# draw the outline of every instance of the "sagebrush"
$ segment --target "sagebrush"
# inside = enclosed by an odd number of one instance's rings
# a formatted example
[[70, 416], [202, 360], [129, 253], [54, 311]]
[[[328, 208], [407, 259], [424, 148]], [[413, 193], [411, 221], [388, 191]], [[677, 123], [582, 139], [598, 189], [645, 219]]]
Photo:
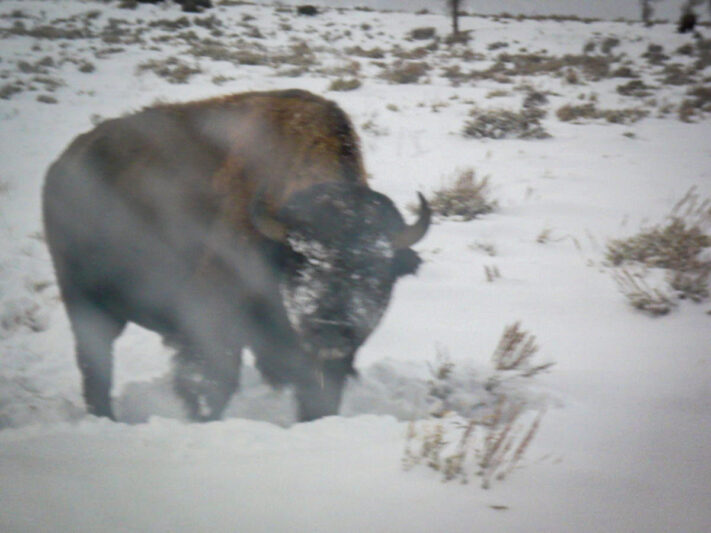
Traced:
[[[479, 398], [479, 403], [467, 402], [464, 410], [457, 397], [466, 391], [461, 390], [461, 382], [456, 381], [456, 366], [442, 351], [438, 353], [436, 364], [430, 367], [431, 377], [429, 395], [436, 400], [430, 417], [409, 423], [403, 459], [403, 468], [410, 469], [422, 464], [440, 473], [443, 481], [458, 480], [465, 484], [473, 477], [479, 477], [482, 488], [489, 488], [494, 481], [502, 481], [519, 465], [540, 427], [546, 409], [530, 400], [525, 394], [521, 394], [522, 382], [551, 367], [553, 363], [533, 365], [531, 360], [538, 349], [535, 338], [516, 323], [505, 328], [500, 341], [492, 356], [493, 374], [483, 383], [484, 397], [480, 391], [469, 391], [469, 397]], [[518, 387], [511, 387], [512, 380], [518, 380]]]
[[475, 170], [471, 167], [461, 171], [448, 183], [438, 190], [434, 191], [429, 201], [432, 212], [441, 217], [469, 221], [481, 215], [489, 213], [495, 210], [497, 206], [497, 202], [491, 198], [491, 189], [489, 177], [477, 178]]
[[[643, 229], [638, 233], [627, 238], [610, 240], [607, 245], [606, 259], [615, 269], [612, 274], [618, 286], [634, 307], [655, 315], [666, 314], [673, 308], [677, 299], [689, 299], [696, 302], [705, 301], [709, 296], [709, 281], [711, 274], [711, 200], [702, 198], [693, 187], [675, 206], [663, 222]], [[655, 271], [664, 273], [663, 282], [655, 286], [646, 280]]]
[[488, 110], [484, 111], [476, 109], [471, 112], [473, 118], [465, 123], [462, 132], [464, 137], [500, 139], [508, 138], [527, 139], [544, 139], [552, 136], [543, 128], [540, 120], [545, 113], [535, 107], [529, 107], [517, 112], [505, 109]]

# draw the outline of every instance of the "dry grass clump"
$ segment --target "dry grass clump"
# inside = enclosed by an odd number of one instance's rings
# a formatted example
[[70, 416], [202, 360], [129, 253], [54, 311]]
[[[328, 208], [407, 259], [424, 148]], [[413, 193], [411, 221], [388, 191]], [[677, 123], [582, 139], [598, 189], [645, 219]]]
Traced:
[[27, 27], [23, 20], [16, 20], [12, 27], [4, 30], [4, 34], [30, 37], [34, 39], [59, 40], [69, 40], [84, 39], [93, 37], [93, 33], [88, 28], [62, 27], [59, 24], [55, 25], [38, 25], [31, 27]]
[[393, 57], [403, 60], [420, 60], [428, 56], [432, 52], [437, 50], [438, 46], [438, 42], [434, 41], [429, 45], [409, 49], [403, 48], [396, 44], [391, 51]]
[[673, 63], [665, 66], [662, 71], [663, 76], [662, 83], [669, 85], [687, 85], [695, 83], [696, 79], [694, 75], [694, 70], [683, 65]]
[[37, 96], [36, 100], [41, 103], [50, 104], [54, 104], [58, 103], [58, 101], [56, 97], [49, 95], [43, 94]]
[[19, 71], [24, 74], [48, 74], [51, 68], [56, 68], [56, 63], [51, 56], [47, 56], [33, 63], [22, 60], [18, 61], [17, 66]]
[[433, 27], [422, 27], [413, 29], [408, 35], [409, 38], [415, 40], [427, 40], [432, 39], [436, 37], [436, 29]]
[[646, 280], [645, 271], [637, 272], [627, 268], [621, 268], [613, 271], [613, 278], [621, 292], [624, 294], [628, 301], [634, 308], [654, 316], [660, 316], [668, 314], [675, 307], [675, 303], [672, 297], [664, 288], [653, 286]]
[[702, 70], [711, 65], [711, 39], [702, 39], [704, 38], [696, 40], [696, 49], [697, 59], [694, 65], [698, 72]]
[[556, 111], [556, 115], [561, 121], [568, 122], [580, 123], [586, 120], [592, 120], [603, 119], [610, 123], [621, 124], [631, 124], [640, 120], [648, 116], [649, 111], [644, 109], [634, 108], [611, 109], [606, 110], [600, 109], [593, 103], [586, 103], [577, 105], [569, 104], [564, 105]]
[[678, 270], [698, 269], [701, 265], [698, 258], [703, 249], [711, 246], [711, 237], [705, 233], [699, 226], [689, 224], [681, 218], [673, 217], [665, 224], [652, 227], [626, 239], [616, 239], [608, 242], [607, 259], [614, 265], [620, 265], [626, 262], [638, 262], [650, 267]]
[[494, 481], [503, 481], [518, 466], [538, 431], [545, 412], [541, 410], [536, 415], [527, 411], [525, 402], [502, 396], [494, 407], [480, 417], [462, 420], [449, 416], [443, 418], [410, 423], [406, 437], [406, 447], [402, 458], [403, 467], [408, 471], [421, 463], [440, 473], [443, 481], [459, 480], [463, 484], [468, 483], [472, 475], [480, 477], [482, 489], [489, 489]]
[[539, 91], [529, 89], [523, 101], [522, 107], [525, 109], [535, 108], [539, 108], [545, 105], [549, 102], [548, 96], [544, 93]]
[[610, 78], [639, 78], [639, 74], [632, 69], [629, 65], [623, 65], [614, 70], [610, 74]]
[[462, 133], [464, 137], [502, 139], [506, 138], [529, 139], [542, 139], [549, 138], [550, 134], [541, 126], [540, 119], [545, 113], [535, 108], [527, 108], [518, 112], [502, 109], [489, 110], [485, 111], [473, 110], [474, 118], [465, 123]]
[[126, 20], [113, 18], [110, 18], [102, 29], [101, 27], [98, 35], [104, 44], [114, 45], [119, 44], [128, 45], [141, 44], [145, 43], [144, 34], [147, 26], [135, 25]]
[[640, 80], [636, 79], [621, 85], [617, 86], [616, 90], [618, 94], [641, 98], [651, 95], [651, 91], [652, 87]]
[[466, 484], [473, 475], [480, 478], [482, 488], [489, 489], [494, 481], [503, 481], [519, 465], [540, 427], [545, 411], [522, 395], [514, 393], [504, 385], [514, 372], [518, 378], [529, 378], [553, 365], [530, 365], [530, 359], [537, 350], [533, 336], [520, 329], [519, 323], [506, 327], [492, 359], [495, 368], [493, 377], [487, 383], [488, 397], [476, 406], [472, 413], [463, 413], [457, 410], [448, 410], [448, 406], [456, 409], [456, 402], [450, 400], [459, 392], [455, 378], [455, 366], [448, 358], [439, 353], [437, 365], [431, 367], [430, 395], [439, 400], [442, 407], [428, 419], [409, 423], [405, 448], [402, 460], [404, 468], [408, 470], [422, 464], [440, 473], [443, 481], [457, 480]]
[[661, 65], [670, 58], [664, 52], [663, 46], [656, 44], [649, 44], [647, 49], [642, 55], [650, 64], [655, 65]]
[[381, 48], [377, 47], [370, 49], [365, 49], [360, 46], [356, 46], [354, 47], [346, 48], [345, 53], [349, 55], [371, 59], [381, 59], [385, 57], [385, 52]]
[[587, 17], [580, 17], [576, 15], [559, 15], [555, 14], [551, 15], [538, 15], [518, 14], [514, 15], [508, 12], [504, 12], [496, 15], [492, 15], [491, 18], [496, 21], [503, 19], [514, 19], [518, 21], [530, 20], [537, 21], [543, 21], [566, 22], [570, 21], [583, 23], [587, 24], [600, 21], [602, 19]]
[[681, 121], [690, 122], [706, 113], [711, 113], [711, 87], [701, 85], [689, 89], [687, 92], [688, 97], [683, 100], [679, 107], [678, 114]]
[[332, 81], [329, 86], [328, 90], [333, 91], [351, 91], [360, 88], [362, 84], [361, 80], [357, 78], [339, 78]]
[[507, 42], [501, 41], [497, 41], [491, 43], [487, 45], [487, 50], [492, 51], [500, 49], [509, 47], [511, 45]]
[[292, 45], [287, 51], [271, 56], [272, 63], [278, 66], [285, 64], [293, 65], [299, 67], [304, 72], [310, 67], [316, 65], [318, 62], [315, 52], [306, 42], [302, 41]]
[[166, 79], [169, 83], [178, 84], [186, 83], [193, 75], [201, 73], [202, 69], [196, 65], [191, 65], [175, 57], [170, 57], [164, 60], [150, 60], [142, 63], [137, 66], [136, 71], [139, 74], [150, 71], [162, 78]]
[[498, 56], [497, 61], [489, 70], [489, 72], [514, 76], [553, 75], [557, 76], [564, 75], [568, 69], [573, 68], [580, 71], [587, 80], [596, 81], [608, 77], [610, 72], [610, 66], [613, 60], [610, 56], [604, 56], [583, 54], [579, 55], [549, 56], [541, 54], [515, 54], [503, 53]]
[[603, 40], [600, 46], [601, 50], [604, 54], [609, 55], [615, 47], [620, 46], [620, 39], [616, 37], [608, 37]]
[[26, 88], [22, 82], [18, 81], [13, 81], [0, 86], [0, 99], [6, 100], [11, 98], [14, 95], [23, 92]]
[[151, 28], [154, 28], [170, 32], [173, 32], [191, 27], [192, 23], [190, 19], [185, 16], [183, 16], [176, 19], [159, 19], [151, 22], [147, 25]]
[[489, 213], [496, 209], [497, 202], [491, 199], [490, 183], [488, 175], [481, 179], [477, 179], [474, 169], [468, 168], [459, 173], [449, 184], [434, 192], [429, 202], [430, 207], [435, 214], [445, 218], [453, 218], [464, 221], [469, 221], [481, 215]]
[[[668, 312], [673, 305], [672, 293], [678, 298], [701, 302], [709, 297], [708, 281], [711, 276], [711, 256], [709, 252], [711, 245], [711, 199], [702, 200], [695, 189], [691, 189], [677, 204], [663, 223], [644, 229], [638, 234], [628, 238], [611, 240], [607, 246], [606, 260], [612, 265], [619, 268], [612, 274], [620, 289], [635, 307], [656, 315]], [[644, 279], [649, 269], [662, 270], [665, 276], [665, 288], [654, 288]]]
[[381, 74], [382, 78], [393, 84], [411, 84], [418, 83], [421, 78], [429, 71], [429, 66], [426, 62], [410, 61], [403, 61], [399, 60], [394, 63]]
[[226, 61], [238, 65], [248, 65], [252, 66], [265, 65], [269, 64], [270, 60], [267, 53], [260, 47], [250, 46], [249, 49], [241, 49], [230, 46], [218, 40], [208, 39], [203, 39], [196, 42], [190, 46], [189, 53], [197, 57], [204, 57], [216, 61]]
[[[521, 329], [520, 321], [506, 327], [492, 356], [492, 360], [497, 371], [515, 371], [520, 372], [523, 377], [530, 377], [552, 366], [552, 364], [536, 365], [531, 364], [533, 356], [537, 353], [538, 349], [535, 336]], [[488, 384], [488, 388], [493, 387]]]

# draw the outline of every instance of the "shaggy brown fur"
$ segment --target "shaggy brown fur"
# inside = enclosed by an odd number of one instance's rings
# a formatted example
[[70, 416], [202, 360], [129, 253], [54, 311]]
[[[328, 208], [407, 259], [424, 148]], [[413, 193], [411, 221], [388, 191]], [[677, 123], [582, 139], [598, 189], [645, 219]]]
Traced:
[[248, 202], [258, 190], [263, 190], [267, 204], [273, 212], [295, 192], [321, 182], [342, 180], [355, 183], [367, 184], [357, 135], [349, 119], [337, 105], [332, 102], [308, 92], [297, 90], [284, 91], [241, 93], [192, 103], [158, 106], [155, 111], [169, 113], [179, 121], [188, 124], [198, 124], [207, 131], [206, 136], [210, 138], [229, 139], [229, 145], [224, 147], [222, 164], [210, 178], [215, 191], [230, 202], [222, 205], [220, 211], [231, 227], [248, 228]]

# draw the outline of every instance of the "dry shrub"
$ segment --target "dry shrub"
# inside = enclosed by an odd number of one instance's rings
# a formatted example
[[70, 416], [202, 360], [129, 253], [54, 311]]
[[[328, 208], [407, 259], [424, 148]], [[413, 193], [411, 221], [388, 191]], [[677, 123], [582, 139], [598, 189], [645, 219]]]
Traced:
[[616, 90], [618, 94], [626, 96], [631, 96], [641, 98], [651, 95], [651, 91], [652, 87], [647, 85], [643, 81], [636, 79], [624, 84], [617, 86]]
[[449, 184], [434, 192], [429, 202], [432, 211], [439, 216], [447, 218], [454, 218], [465, 221], [471, 220], [483, 214], [491, 213], [497, 206], [497, 202], [490, 198], [490, 187], [488, 175], [481, 179], [476, 178], [475, 169], [467, 168], [459, 173]]
[[151, 71], [160, 77], [166, 79], [169, 83], [178, 84], [186, 83], [193, 75], [201, 73], [202, 69], [196, 65], [191, 65], [175, 57], [171, 57], [164, 60], [150, 60], [142, 63], [137, 66], [136, 71], [139, 75], [147, 71]]
[[620, 40], [616, 37], [606, 37], [601, 44], [601, 50], [604, 54], [608, 55], [611, 53], [612, 49], [620, 45]]
[[405, 470], [423, 464], [440, 473], [443, 481], [457, 480], [466, 484], [473, 474], [481, 479], [481, 488], [488, 489], [494, 481], [502, 481], [519, 465], [539, 429], [545, 411], [543, 407], [535, 405], [523, 395], [513, 393], [509, 383], [513, 374], [522, 384], [521, 378], [529, 378], [553, 365], [532, 365], [530, 360], [537, 350], [534, 337], [521, 329], [517, 323], [506, 327], [492, 358], [494, 373], [486, 385], [487, 397], [470, 413], [462, 413], [450, 398], [459, 392], [452, 377], [455, 373], [455, 365], [439, 352], [437, 364], [431, 368], [430, 394], [439, 400], [442, 407], [428, 419], [409, 423], [402, 462]]
[[54, 96], [48, 95], [42, 94], [44, 95], [38, 95], [36, 99], [38, 102], [48, 104], [54, 104], [58, 103], [58, 101]]
[[432, 39], [436, 37], [436, 29], [433, 27], [422, 27], [413, 29], [409, 34], [409, 38], [416, 40], [427, 40]]
[[426, 62], [406, 61], [397, 61], [383, 72], [381, 77], [393, 84], [410, 84], [417, 83], [428, 71], [430, 67]]
[[13, 81], [0, 86], [0, 99], [10, 99], [14, 95], [23, 92], [26, 88], [24, 84], [20, 81]]
[[24, 74], [49, 74], [49, 68], [57, 67], [54, 60], [51, 56], [47, 56], [33, 63], [22, 60], [17, 63], [18, 70]]
[[[537, 365], [532, 365], [532, 358], [537, 353], [538, 349], [535, 336], [521, 329], [520, 321], [506, 327], [492, 356], [492, 360], [497, 371], [514, 371], [519, 372], [524, 377], [530, 377], [552, 366], [551, 364]], [[488, 388], [493, 387], [488, 384]]]
[[381, 59], [385, 57], [385, 53], [382, 49], [377, 47], [370, 49], [365, 49], [359, 46], [346, 48], [345, 53], [348, 55], [372, 59]]
[[[709, 297], [708, 281], [711, 276], [711, 261], [708, 251], [711, 246], [711, 200], [701, 199], [693, 187], [677, 204], [663, 223], [642, 230], [638, 234], [628, 238], [611, 240], [607, 245], [606, 259], [613, 266], [618, 267], [613, 276], [619, 287], [634, 306], [656, 315], [668, 312], [673, 305], [673, 298], [670, 293], [678, 298], [701, 302]], [[649, 269], [665, 272], [665, 288], [654, 288], [645, 280]]]
[[596, 56], [584, 54], [578, 55], [550, 56], [539, 54], [515, 54], [503, 53], [498, 56], [497, 61], [488, 71], [511, 76], [559, 75], [571, 67], [581, 71], [585, 78], [592, 81], [596, 81], [609, 76], [612, 58], [608, 56]]
[[328, 90], [333, 91], [351, 91], [357, 89], [361, 87], [362, 83], [358, 78], [339, 78], [332, 81], [329, 86]]
[[176, 19], [160, 19], [152, 21], [148, 24], [149, 27], [167, 31], [169, 32], [173, 32], [191, 27], [192, 23], [190, 19], [186, 16], [182, 16]]
[[272, 56], [272, 63], [277, 65], [288, 64], [297, 66], [305, 70], [312, 66], [317, 64], [318, 62], [315, 52], [311, 48], [306, 42], [298, 42], [290, 47], [287, 51]]
[[672, 296], [662, 287], [652, 286], [646, 278], [646, 273], [644, 270], [638, 271], [633, 270], [627, 267], [623, 267], [613, 271], [612, 276], [620, 291], [624, 294], [628, 301], [634, 308], [647, 313], [653, 316], [660, 316], [668, 314], [675, 306]]
[[631, 124], [643, 119], [649, 115], [649, 111], [644, 109], [634, 108], [624, 108], [620, 109], [615, 109], [601, 110], [602, 116], [607, 122], [618, 124]]
[[621, 124], [630, 124], [638, 121], [648, 116], [649, 112], [645, 109], [633, 108], [627, 108], [607, 110], [600, 109], [593, 103], [586, 103], [578, 105], [568, 104], [563, 106], [556, 111], [556, 115], [561, 121], [568, 122], [580, 123], [585, 120], [592, 120], [603, 119], [610, 123]]
[[711, 39], [705, 39], [701, 38], [696, 41], [696, 49], [697, 59], [694, 66], [698, 71], [702, 71], [707, 67], [711, 65]]
[[544, 105], [548, 104], [549, 100], [546, 94], [542, 92], [534, 90], [529, 90], [526, 95], [523, 101], [522, 107], [525, 109], [535, 108], [539, 108]]
[[489, 489], [494, 481], [503, 481], [520, 463], [538, 431], [545, 411], [530, 413], [524, 401], [518, 401], [502, 395], [494, 407], [480, 417], [464, 420], [449, 414], [442, 418], [409, 423], [403, 459], [403, 467], [407, 470], [423, 463], [442, 475], [442, 481], [458, 480], [462, 483], [468, 483], [472, 475], [480, 477], [482, 489]]
[[505, 48], [509, 47], [510, 44], [508, 42], [498, 41], [494, 42], [487, 45], [487, 50], [493, 51], [498, 49]]
[[696, 269], [700, 266], [698, 257], [703, 250], [711, 245], [711, 237], [704, 233], [702, 229], [695, 225], [690, 225], [683, 219], [673, 216], [666, 224], [655, 226], [627, 239], [616, 239], [608, 242], [607, 259], [614, 265], [620, 265], [625, 262], [637, 262], [649, 267], [679, 270]]
[[501, 139], [506, 138], [529, 139], [543, 139], [551, 137], [541, 125], [540, 119], [546, 113], [534, 108], [527, 108], [518, 112], [502, 109], [480, 111], [475, 109], [472, 113], [475, 117], [465, 123], [462, 133], [465, 137]]
[[495, 265], [485, 265], [484, 268], [485, 278], [487, 282], [492, 283], [497, 280], [501, 278], [501, 273], [499, 268]]
[[402, 60], [419, 60], [425, 58], [432, 52], [438, 50], [438, 43], [434, 40], [430, 45], [418, 47], [411, 49], [404, 49], [396, 45], [391, 52], [393, 56]]
[[28, 28], [22, 20], [16, 20], [12, 27], [4, 30], [5, 34], [20, 36], [24, 36], [36, 39], [59, 40], [64, 39], [68, 40], [85, 39], [93, 37], [92, 32], [86, 28], [76, 28], [68, 27], [64, 28], [57, 25], [38, 25]]
[[624, 65], [619, 67], [610, 73], [610, 78], [639, 78], [639, 74], [633, 70], [630, 66]]
[[253, 46], [248, 49], [236, 49], [219, 41], [210, 39], [203, 39], [191, 45], [188, 52], [197, 57], [205, 57], [215, 61], [226, 61], [234, 64], [255, 66], [256, 65], [265, 65], [269, 64], [269, 56], [262, 50]]
[[703, 114], [711, 112], [711, 87], [702, 85], [691, 88], [687, 92], [688, 98], [685, 98], [679, 107], [678, 114], [681, 121], [688, 122], [692, 122], [694, 118], [700, 118]]
[[673, 85], [687, 85], [695, 83], [696, 80], [693, 69], [686, 67], [686, 66], [674, 63], [665, 66], [662, 72], [664, 76], [663, 81], [664, 84]]
[[599, 118], [596, 106], [592, 103], [587, 103], [578, 105], [567, 104], [563, 106], [556, 111], [556, 115], [561, 121], [568, 122], [578, 122], [582, 119], [592, 119]]
[[646, 58], [649, 63], [655, 65], [660, 65], [670, 58], [664, 53], [664, 49], [661, 45], [653, 44], [649, 44], [647, 50], [642, 55], [642, 57]]

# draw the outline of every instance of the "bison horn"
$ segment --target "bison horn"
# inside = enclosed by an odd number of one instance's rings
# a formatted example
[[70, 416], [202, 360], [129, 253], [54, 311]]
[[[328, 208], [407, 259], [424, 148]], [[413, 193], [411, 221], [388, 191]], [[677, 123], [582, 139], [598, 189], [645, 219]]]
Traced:
[[421, 239], [427, 233], [431, 220], [431, 209], [423, 195], [418, 192], [420, 204], [418, 220], [413, 225], [407, 226], [398, 234], [393, 237], [392, 244], [395, 249], [404, 249], [413, 245]]
[[287, 226], [281, 222], [267, 212], [264, 197], [264, 189], [261, 189], [251, 203], [250, 210], [250, 221], [259, 234], [271, 240], [282, 243], [286, 243], [287, 233]]

